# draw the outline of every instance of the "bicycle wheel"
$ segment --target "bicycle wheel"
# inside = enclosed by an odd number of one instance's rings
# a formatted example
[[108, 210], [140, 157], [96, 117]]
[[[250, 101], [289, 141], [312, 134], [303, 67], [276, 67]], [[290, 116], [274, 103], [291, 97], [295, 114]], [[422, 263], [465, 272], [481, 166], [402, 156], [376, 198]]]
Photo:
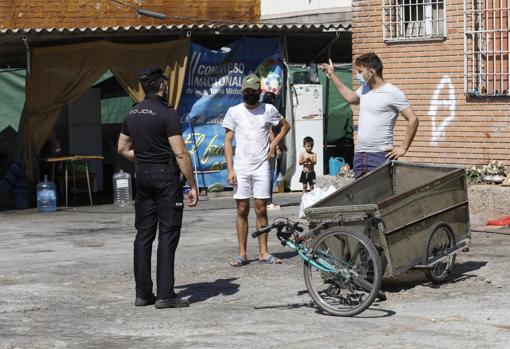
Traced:
[[[438, 222], [431, 227], [427, 244], [427, 248], [426, 252], [427, 260], [432, 260], [438, 257], [445, 256], [448, 250], [456, 245], [455, 238], [452, 230], [448, 224], [442, 222]], [[432, 282], [438, 284], [444, 282], [451, 274], [455, 262], [456, 254], [451, 254], [446, 258], [437, 263], [429, 270], [425, 271], [426, 277]]]
[[347, 230], [340, 227], [334, 227], [326, 230], [319, 235], [312, 245], [311, 255], [313, 260], [322, 265], [333, 266], [334, 272], [327, 272], [319, 270], [310, 263], [305, 261], [304, 270], [305, 283], [309, 293], [316, 304], [327, 313], [338, 316], [353, 316], [359, 314], [371, 305], [378, 293], [382, 279], [381, 261], [374, 244], [363, 234]]

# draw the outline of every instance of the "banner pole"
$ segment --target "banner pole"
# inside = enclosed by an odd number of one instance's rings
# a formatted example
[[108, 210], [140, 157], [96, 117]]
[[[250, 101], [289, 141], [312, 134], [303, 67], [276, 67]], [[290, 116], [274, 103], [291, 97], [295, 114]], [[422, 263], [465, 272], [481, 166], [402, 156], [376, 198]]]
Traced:
[[[198, 187], [198, 176], [197, 172], [196, 157], [195, 153], [194, 153], [192, 157], [193, 166], [194, 170], [195, 181], [196, 181]], [[190, 125], [190, 129], [191, 131], [191, 126], [189, 118], [190, 118], [189, 113], [187, 114], [188, 122], [189, 127]], [[195, 149], [195, 151], [196, 153], [196, 145], [193, 141], [193, 138], [192, 139], [193, 145]], [[193, 135], [191, 136], [193, 137]]]
[[[195, 137], [194, 131], [191, 120], [191, 116], [188, 112], [188, 123], [192, 137], [192, 140], [195, 152], [194, 156], [195, 172], [195, 176], [197, 184], [198, 186], [198, 177], [197, 164], [198, 162], [198, 167], [201, 174], [201, 176], [203, 183], [205, 192], [203, 196], [207, 196], [207, 187], [204, 174], [202, 170], [198, 148]], [[199, 191], [200, 193], [200, 188]]]

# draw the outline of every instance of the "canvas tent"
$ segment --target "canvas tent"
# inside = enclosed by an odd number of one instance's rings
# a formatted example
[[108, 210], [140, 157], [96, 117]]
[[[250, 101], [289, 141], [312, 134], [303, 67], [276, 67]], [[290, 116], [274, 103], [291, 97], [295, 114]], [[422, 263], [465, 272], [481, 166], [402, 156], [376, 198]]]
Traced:
[[110, 70], [121, 85], [135, 101], [143, 100], [143, 92], [138, 82], [136, 72], [147, 66], [155, 65], [163, 67], [165, 72], [170, 78], [170, 93], [169, 100], [171, 104], [176, 105], [179, 99], [186, 66], [189, 43], [189, 39], [181, 39], [168, 42], [149, 44], [122, 44], [103, 41], [51, 47], [36, 48], [32, 50], [31, 59], [31, 70], [28, 76], [26, 113], [22, 118], [22, 125], [21, 132], [27, 176], [33, 180], [37, 177], [37, 156], [41, 148], [50, 135], [61, 110], [67, 103], [77, 98], [89, 89], [106, 70]]

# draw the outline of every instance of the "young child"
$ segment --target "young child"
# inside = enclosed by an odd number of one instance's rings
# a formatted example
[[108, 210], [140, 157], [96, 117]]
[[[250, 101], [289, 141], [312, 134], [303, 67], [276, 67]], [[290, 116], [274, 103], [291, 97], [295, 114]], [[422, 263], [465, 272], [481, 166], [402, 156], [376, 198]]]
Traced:
[[314, 171], [314, 166], [317, 162], [317, 157], [313, 151], [314, 140], [308, 136], [303, 139], [303, 145], [305, 150], [300, 154], [299, 161], [299, 165], [302, 165], [303, 167], [299, 182], [303, 184], [303, 193], [307, 192], [307, 189], [312, 190], [314, 189], [314, 184], [316, 179], [316, 175]]

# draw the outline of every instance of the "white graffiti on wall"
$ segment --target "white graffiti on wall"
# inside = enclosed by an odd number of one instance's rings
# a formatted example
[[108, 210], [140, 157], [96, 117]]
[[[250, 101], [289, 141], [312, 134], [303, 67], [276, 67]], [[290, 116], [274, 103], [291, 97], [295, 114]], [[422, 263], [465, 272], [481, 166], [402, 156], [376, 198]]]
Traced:
[[[445, 129], [455, 118], [456, 107], [455, 90], [452, 81], [448, 75], [444, 75], [439, 84], [437, 85], [430, 102], [428, 114], [432, 122], [432, 135], [430, 145], [437, 146], [439, 142], [444, 141], [445, 135]], [[449, 115], [441, 121], [438, 115], [438, 108], [443, 107], [449, 111]], [[447, 84], [448, 88], [448, 98], [440, 99], [440, 94]]]

